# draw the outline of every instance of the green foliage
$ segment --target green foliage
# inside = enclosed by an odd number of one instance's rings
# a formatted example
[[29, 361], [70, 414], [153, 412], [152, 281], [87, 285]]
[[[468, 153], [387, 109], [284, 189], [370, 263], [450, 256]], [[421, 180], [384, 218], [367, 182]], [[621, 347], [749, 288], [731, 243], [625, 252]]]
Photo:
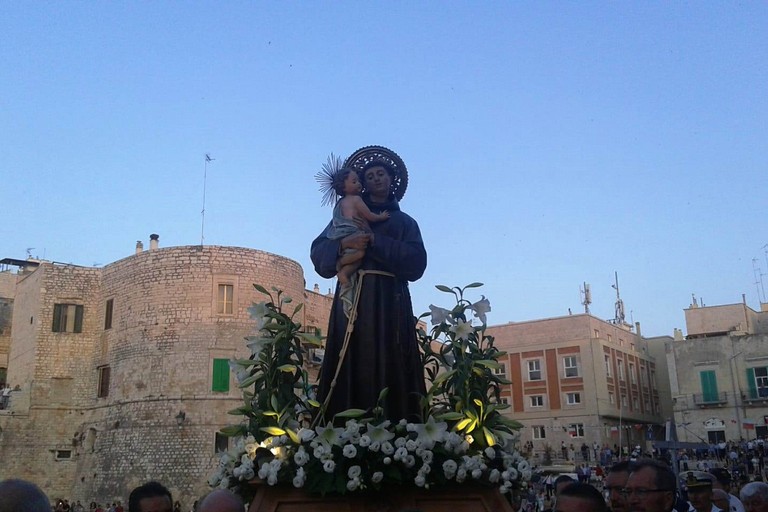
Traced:
[[297, 306], [290, 316], [284, 312], [285, 305], [292, 301], [279, 290], [273, 287], [274, 296], [261, 285], [253, 285], [257, 290], [268, 296], [268, 300], [253, 306], [249, 309], [259, 328], [258, 335], [246, 337], [247, 345], [251, 351], [249, 358], [230, 361], [230, 367], [235, 371], [238, 385], [243, 391], [244, 405], [229, 413], [245, 417], [245, 424], [227, 427], [221, 431], [226, 435], [243, 435], [247, 430], [259, 443], [274, 435], [287, 435], [294, 439], [298, 430], [317, 408], [317, 402], [311, 399], [312, 393], [307, 374], [303, 368], [304, 358], [302, 343], [320, 347], [321, 339], [317, 336], [303, 332], [301, 324], [293, 320], [303, 305]]
[[[422, 362], [431, 385], [423, 402], [425, 417], [433, 416], [452, 425], [453, 430], [471, 436], [472, 444], [479, 447], [493, 446], [511, 438], [521, 424], [506, 417], [502, 412], [510, 406], [499, 403], [501, 386], [511, 383], [493, 371], [501, 367], [499, 359], [506, 354], [495, 348], [493, 337], [486, 334], [485, 312], [490, 311], [490, 303], [484, 298], [474, 303], [465, 298], [466, 289], [481, 287], [482, 283], [473, 283], [462, 288], [437, 285], [438, 290], [454, 295], [457, 304], [449, 310], [430, 305], [431, 313], [425, 313], [420, 318], [431, 316], [433, 327], [429, 333], [419, 329], [418, 336], [422, 354]], [[474, 326], [471, 315], [483, 322]]]

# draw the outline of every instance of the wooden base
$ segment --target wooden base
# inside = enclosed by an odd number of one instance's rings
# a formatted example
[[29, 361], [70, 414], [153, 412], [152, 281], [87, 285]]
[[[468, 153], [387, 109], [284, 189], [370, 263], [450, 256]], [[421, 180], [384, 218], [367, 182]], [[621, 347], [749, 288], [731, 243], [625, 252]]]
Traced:
[[272, 487], [262, 484], [258, 488], [248, 512], [445, 512], [514, 512], [508, 501], [497, 489], [470, 485], [457, 485], [451, 488], [430, 490], [425, 490], [407, 486], [393, 487], [377, 492], [356, 493], [345, 496], [319, 496], [310, 494], [302, 490], [280, 486]]

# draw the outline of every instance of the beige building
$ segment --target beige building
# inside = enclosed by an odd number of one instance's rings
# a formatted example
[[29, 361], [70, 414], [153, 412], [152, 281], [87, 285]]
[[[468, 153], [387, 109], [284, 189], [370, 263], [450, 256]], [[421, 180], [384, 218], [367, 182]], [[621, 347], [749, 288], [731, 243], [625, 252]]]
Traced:
[[294, 300], [291, 309], [302, 303], [301, 320], [306, 329], [326, 329], [332, 296], [306, 290], [302, 267], [293, 260], [253, 249], [212, 246], [158, 247], [158, 236], [152, 235], [148, 251], [138, 242], [135, 254], [98, 269], [43, 261], [3, 260], [0, 275], [0, 368], [7, 368], [7, 381], [20, 389], [12, 393], [10, 409], [0, 411], [0, 478], [17, 477], [34, 481], [52, 497], [101, 502], [126, 501], [130, 488], [155, 478], [167, 485], [186, 510], [206, 489], [205, 481], [215, 464], [215, 450], [226, 447], [228, 440], [216, 432], [222, 427], [237, 420], [226, 413], [241, 404], [241, 394], [229, 373], [228, 359], [249, 355], [243, 337], [253, 333], [254, 325], [246, 311], [251, 304], [266, 299], [252, 286], [278, 287]]
[[561, 458], [561, 442], [576, 447], [577, 463], [582, 460], [579, 448], [585, 443], [591, 450], [596, 442], [600, 447], [620, 445], [628, 449], [640, 444], [645, 450], [648, 436], [659, 437], [665, 419], [663, 402], [668, 393], [661, 385], [666, 381], [658, 377], [666, 371], [666, 362], [648, 355], [648, 342], [626, 324], [607, 322], [585, 313], [561, 317], [491, 326], [487, 333], [495, 337], [495, 346], [505, 352], [503, 372], [512, 383], [502, 392], [510, 407], [510, 415], [525, 425], [521, 432], [521, 444], [532, 442], [534, 453], [541, 456], [546, 445], [553, 447], [555, 458]]
[[760, 313], [752, 309], [745, 303], [703, 307], [694, 302], [685, 312], [687, 336], [677, 331], [674, 341], [668, 343], [668, 356], [675, 420], [678, 425], [678, 440], [692, 442], [716, 442], [768, 436], [768, 304], [762, 304]]

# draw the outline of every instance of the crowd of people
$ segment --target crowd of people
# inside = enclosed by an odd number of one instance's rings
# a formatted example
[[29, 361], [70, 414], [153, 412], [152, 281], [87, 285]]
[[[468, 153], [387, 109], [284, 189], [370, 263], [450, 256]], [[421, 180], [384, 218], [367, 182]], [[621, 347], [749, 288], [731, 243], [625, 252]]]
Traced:
[[[588, 448], [577, 451], [563, 445], [563, 457], [575, 470], [570, 474], [543, 473], [522, 492], [517, 506], [520, 512], [585, 512], [589, 511], [640, 512], [768, 512], [768, 485], [764, 481], [764, 440], [748, 441], [719, 443], [702, 450], [677, 452], [678, 472], [673, 471], [671, 453], [655, 450], [651, 453], [642, 453], [638, 446], [633, 451], [594, 447], [594, 451]], [[581, 456], [581, 464], [575, 461], [574, 452]]]
[[[58, 500], [52, 505], [46, 494], [36, 484], [20, 479], [8, 479], [0, 483], [0, 512], [86, 512], [80, 501], [72, 503], [65, 499]], [[172, 493], [161, 483], [152, 481], [135, 488], [129, 495], [127, 512], [181, 512], [181, 503], [173, 500]], [[192, 512], [244, 512], [245, 506], [240, 497], [226, 490], [219, 489], [211, 492], [194, 502]], [[88, 512], [122, 512], [126, 510], [118, 500], [106, 507], [94, 502], [90, 503]]]

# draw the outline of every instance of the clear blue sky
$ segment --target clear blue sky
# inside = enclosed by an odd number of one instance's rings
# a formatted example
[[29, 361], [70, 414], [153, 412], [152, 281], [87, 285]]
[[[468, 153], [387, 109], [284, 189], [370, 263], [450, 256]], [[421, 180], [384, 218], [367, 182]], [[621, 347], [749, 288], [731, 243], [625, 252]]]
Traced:
[[410, 171], [410, 186], [400, 206], [419, 221], [429, 255], [428, 271], [412, 288], [416, 313], [451, 302], [434, 284], [462, 285], [479, 280], [492, 305], [489, 323], [531, 320], [581, 311], [579, 286], [588, 281], [593, 295], [592, 314], [606, 319], [614, 317], [614, 271], [618, 272], [628, 320], [641, 322], [644, 336], [663, 335], [681, 327], [693, 292], [708, 305], [738, 303], [744, 293], [751, 308], [760, 309], [754, 265], [766, 274], [768, 142], [768, 2], [360, 2], [90, 2], [5, 2], [0, 17], [0, 203], [5, 218], [0, 227], [0, 257], [25, 258], [30, 247], [32, 256], [86, 266], [107, 264], [132, 254], [136, 241], [158, 232], [163, 247], [200, 244], [204, 153], [216, 159], [208, 166], [205, 243], [256, 248], [290, 257], [303, 265], [309, 289], [316, 281], [324, 291], [334, 284], [315, 275], [308, 258], [309, 244], [330, 218], [313, 177], [330, 152], [345, 156], [363, 145], [386, 145], [401, 154]]

